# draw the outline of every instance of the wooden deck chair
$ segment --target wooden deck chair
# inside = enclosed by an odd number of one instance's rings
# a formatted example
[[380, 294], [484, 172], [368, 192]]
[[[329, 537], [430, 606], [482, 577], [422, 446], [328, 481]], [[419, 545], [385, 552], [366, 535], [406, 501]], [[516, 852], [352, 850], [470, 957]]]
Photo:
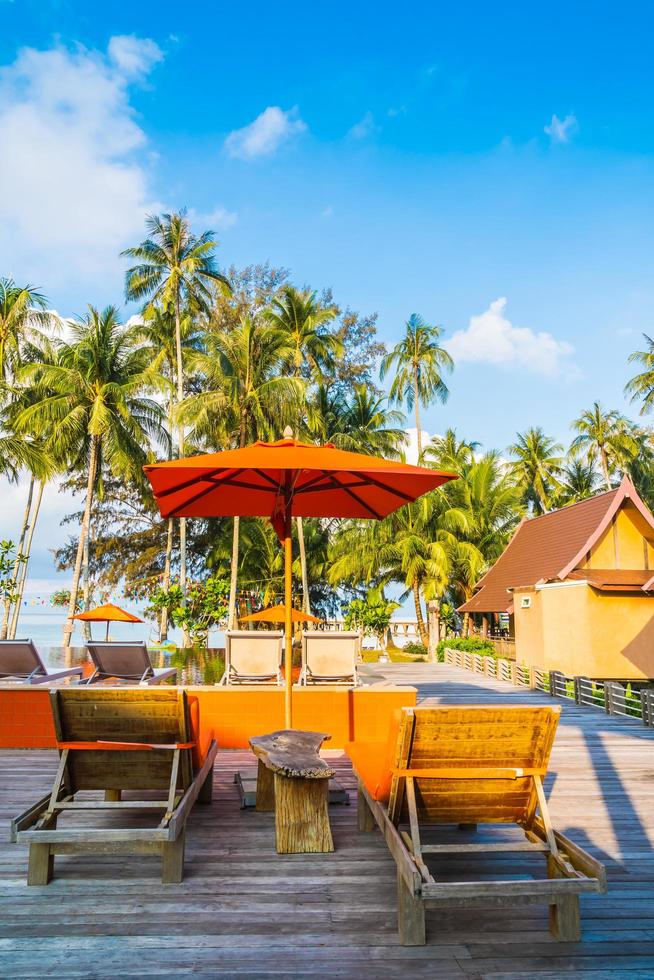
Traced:
[[[86, 689], [77, 687], [49, 692], [60, 761], [51, 792], [11, 822], [11, 840], [29, 844], [28, 885], [45, 885], [51, 880], [56, 854], [97, 852], [103, 855], [128, 852], [162, 854], [162, 883], [179, 883], [183, 876], [185, 825], [194, 802], [211, 802], [213, 766], [217, 750], [216, 741], [208, 735], [206, 749], [202, 753], [197, 699], [188, 699], [185, 691], [174, 689]], [[110, 812], [124, 820], [101, 827], [80, 827], [80, 819], [94, 810]], [[131, 814], [162, 810], [160, 819], [146, 827], [124, 817]], [[101, 791], [103, 798], [77, 800], [78, 792]], [[160, 791], [164, 799], [142, 798], [145, 792]], [[139, 798], [121, 799], [123, 791], [137, 791]]]
[[134, 642], [94, 641], [86, 644], [86, 649], [95, 669], [93, 673], [81, 683], [89, 685], [109, 678], [130, 681], [144, 685], [158, 684], [168, 679], [177, 679], [177, 668], [153, 668], [145, 642], [140, 641]]
[[225, 670], [220, 682], [221, 685], [250, 684], [281, 684], [281, 666], [284, 631], [250, 630], [228, 630], [225, 634], [226, 639], [225, 654]]
[[64, 668], [48, 669], [44, 664], [32, 640], [28, 639], [21, 640], [0, 640], [0, 679], [15, 679], [31, 684], [47, 683], [73, 676], [81, 676], [83, 672], [82, 666]]
[[359, 683], [357, 672], [357, 662], [361, 647], [361, 634], [356, 631], [305, 631], [302, 635], [302, 667], [300, 677], [300, 684], [328, 683], [329, 684], [342, 683], [355, 686]]
[[[352, 744], [347, 748], [359, 777], [359, 828], [370, 831], [377, 823], [397, 864], [399, 935], [404, 946], [425, 944], [425, 909], [479, 906], [492, 906], [544, 902], [550, 906], [550, 933], [560, 941], [577, 941], [580, 937], [579, 893], [606, 891], [605, 869], [599, 862], [552, 827], [543, 785], [561, 708], [555, 706], [512, 706], [432, 707], [404, 708], [397, 718], [388, 746]], [[547, 861], [546, 879], [440, 881], [427, 866], [426, 859], [453, 853], [467, 855], [472, 869], [484, 855], [504, 851], [543, 853]], [[524, 831], [524, 840], [502, 843], [421, 843], [421, 828], [426, 824], [453, 824], [472, 829], [482, 824], [515, 824]]]

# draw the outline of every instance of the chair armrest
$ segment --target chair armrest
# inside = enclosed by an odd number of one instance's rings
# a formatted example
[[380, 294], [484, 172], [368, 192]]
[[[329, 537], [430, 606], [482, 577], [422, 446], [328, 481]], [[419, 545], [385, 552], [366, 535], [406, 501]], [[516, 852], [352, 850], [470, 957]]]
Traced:
[[194, 741], [181, 743], [162, 744], [130, 742], [103, 741], [99, 740], [88, 742], [57, 742], [57, 748], [61, 750], [88, 751], [142, 751], [165, 750], [173, 751], [193, 748], [198, 744]]

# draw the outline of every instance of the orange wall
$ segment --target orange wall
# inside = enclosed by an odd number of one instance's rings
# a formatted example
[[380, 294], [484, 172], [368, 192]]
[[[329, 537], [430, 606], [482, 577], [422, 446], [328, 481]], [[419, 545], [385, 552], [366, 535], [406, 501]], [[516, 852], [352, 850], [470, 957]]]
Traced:
[[[417, 691], [411, 687], [357, 688], [324, 687], [295, 689], [293, 693], [294, 727], [331, 734], [330, 748], [342, 748], [347, 741], [385, 741], [393, 712], [400, 707], [416, 705]], [[187, 692], [199, 699], [202, 734], [205, 738], [212, 729], [221, 748], [247, 748], [249, 737], [267, 733], [284, 727], [284, 693], [283, 689], [188, 687]], [[54, 748], [55, 742], [47, 687], [14, 686], [0, 690], [0, 748]]]
[[543, 588], [532, 594], [531, 609], [520, 608], [521, 592], [514, 593], [516, 613], [516, 659], [531, 666], [561, 671], [572, 676], [578, 675], [596, 678], [637, 679], [654, 679], [654, 596], [642, 594], [600, 593], [584, 583]]

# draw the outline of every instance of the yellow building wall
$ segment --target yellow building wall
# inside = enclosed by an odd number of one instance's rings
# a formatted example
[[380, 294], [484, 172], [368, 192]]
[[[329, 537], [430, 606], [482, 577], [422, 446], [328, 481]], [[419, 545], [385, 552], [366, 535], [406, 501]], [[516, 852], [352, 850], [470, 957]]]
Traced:
[[[582, 568], [607, 569], [613, 568], [632, 569], [654, 568], [654, 546], [652, 541], [646, 539], [638, 525], [642, 520], [633, 507], [626, 505], [617, 513], [615, 521], [615, 531], [613, 524], [609, 526], [592, 550], [589, 558], [582, 561], [578, 567]], [[645, 561], [645, 547], [647, 547], [647, 565]]]
[[[516, 661], [539, 668], [545, 668], [543, 637], [542, 608], [542, 591], [528, 591], [520, 592], [516, 590], [513, 594], [514, 606], [514, 633], [516, 645]], [[530, 604], [529, 608], [522, 608], [523, 598], [529, 599]]]
[[521, 609], [521, 594], [514, 592], [516, 631], [516, 656], [518, 661], [540, 668], [559, 670], [571, 676], [582, 675], [597, 678], [636, 679], [654, 679], [654, 596], [618, 593], [601, 593], [584, 584], [547, 587], [532, 594], [531, 609]]

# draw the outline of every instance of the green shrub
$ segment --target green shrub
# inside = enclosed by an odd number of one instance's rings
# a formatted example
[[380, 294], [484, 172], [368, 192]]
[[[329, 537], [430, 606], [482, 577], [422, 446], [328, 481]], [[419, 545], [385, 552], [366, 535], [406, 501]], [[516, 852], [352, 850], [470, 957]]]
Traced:
[[437, 647], [437, 658], [439, 662], [444, 662], [445, 652], [446, 648], [463, 651], [484, 656], [496, 656], [495, 647], [491, 641], [477, 637], [450, 637], [440, 641]]
[[401, 652], [403, 653], [415, 655], [428, 655], [428, 650], [426, 646], [420, 642], [410, 642], [401, 647]]

